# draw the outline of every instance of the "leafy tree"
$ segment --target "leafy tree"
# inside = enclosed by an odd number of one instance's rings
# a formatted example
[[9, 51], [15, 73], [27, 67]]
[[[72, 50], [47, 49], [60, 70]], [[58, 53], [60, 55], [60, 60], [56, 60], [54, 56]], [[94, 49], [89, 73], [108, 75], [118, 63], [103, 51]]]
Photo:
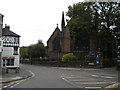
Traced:
[[[120, 25], [119, 27], [120, 21], [119, 23], [120, 17], [120, 3], [118, 2], [86, 2], [82, 3], [78, 3], [73, 5], [68, 7], [67, 17], [68, 15], [70, 19], [68, 21], [68, 26], [70, 30], [71, 36], [73, 43], [73, 49], [75, 49], [77, 47], [81, 48], [82, 46], [84, 49], [84, 45], [87, 48], [87, 46], [88, 44], [89, 50], [96, 52], [97, 52], [97, 48], [100, 48], [104, 54], [106, 58], [112, 58], [113, 56], [113, 52], [116, 48], [116, 39], [117, 41], [119, 37]], [[87, 45], [85, 45], [83, 44], [86, 43]]]
[[[74, 46], [73, 49], [76, 49], [74, 48], [79, 49], [75, 47], [83, 48], [82, 49], [83, 51], [85, 47], [86, 49], [84, 50], [88, 50], [89, 45], [89, 41], [90, 42], [90, 46], [93, 42], [91, 42], [92, 39], [94, 42], [95, 43], [96, 43], [95, 40], [96, 42], [95, 38], [96, 40], [96, 31], [97, 33], [95, 25], [93, 23], [94, 20], [92, 18], [94, 17], [91, 14], [94, 12], [90, 9], [90, 5], [91, 3], [86, 2], [88, 3], [86, 3], [78, 3], [68, 7], [69, 9], [67, 13], [67, 16], [71, 17], [70, 18], [70, 20], [68, 22], [68, 26], [70, 30], [72, 40], [75, 42], [73, 42]], [[94, 52], [94, 47], [96, 51], [96, 47], [94, 43], [94, 45], [92, 49]]]
[[21, 58], [25, 58], [23, 59], [28, 58], [28, 47], [22, 47], [21, 46], [20, 51]]
[[30, 45], [28, 48], [29, 57], [32, 58], [38, 58], [46, 56], [45, 55], [45, 45], [44, 47], [43, 43], [39, 43], [38, 41], [38, 43], [34, 45]]
[[29, 58], [34, 58], [34, 53], [33, 55], [34, 49], [34, 45], [30, 45], [29, 47], [28, 45], [28, 52]]
[[99, 17], [99, 39], [100, 43], [98, 44], [101, 46], [99, 46], [102, 50], [104, 54], [104, 57], [108, 58], [112, 58], [115, 57], [114, 54], [115, 56], [114, 52], [115, 54], [114, 50], [115, 50], [117, 46], [116, 45], [116, 41], [115, 37], [116, 37], [115, 33], [118, 33], [120, 31], [120, 27], [118, 26], [120, 18], [119, 19], [120, 13], [120, 5], [119, 7], [120, 3], [118, 2], [101, 2], [97, 3], [96, 2], [93, 6], [92, 4], [94, 11], [96, 11], [98, 13]]

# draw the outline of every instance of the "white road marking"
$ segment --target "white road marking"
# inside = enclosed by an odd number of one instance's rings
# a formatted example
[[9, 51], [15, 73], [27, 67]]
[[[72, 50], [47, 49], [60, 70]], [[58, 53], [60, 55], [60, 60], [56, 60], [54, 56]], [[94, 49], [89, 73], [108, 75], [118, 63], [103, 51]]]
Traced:
[[11, 79], [19, 79], [23, 77], [21, 77], [14, 77]]
[[105, 76], [101, 76], [101, 77], [106, 78], [115, 78], [113, 77]]
[[15, 87], [17, 85], [21, 83], [19, 83], [12, 82], [8, 85], [2, 87], [5, 88], [9, 88], [7, 87], [11, 88]]
[[3, 86], [3, 88], [7, 88], [9, 86]]
[[72, 85], [79, 88], [80, 87], [74, 84], [62, 77], [63, 80]]
[[100, 76], [94, 75], [91, 76], [95, 77], [99, 77]]
[[110, 82], [74, 82], [77, 84], [81, 84], [79, 85], [84, 84], [84, 85], [87, 84], [91, 85], [92, 83], [92, 85], [95, 84], [95, 85], [98, 84], [96, 85], [101, 84], [105, 84]]
[[115, 77], [105, 76], [100, 76], [96, 75], [92, 75], [90, 76], [96, 77], [107, 78], [113, 78]]
[[21, 83], [17, 83], [12, 86], [9, 87], [12, 88]]
[[98, 89], [102, 87], [86, 87], [84, 88], [91, 89]]
[[13, 84], [9, 84], [9, 85], [6, 86], [8, 87], [12, 85]]

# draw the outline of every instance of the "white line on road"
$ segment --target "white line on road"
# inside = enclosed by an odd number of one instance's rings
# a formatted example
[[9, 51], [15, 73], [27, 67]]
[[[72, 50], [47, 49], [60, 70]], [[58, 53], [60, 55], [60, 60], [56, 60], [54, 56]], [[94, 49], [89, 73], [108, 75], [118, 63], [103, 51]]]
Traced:
[[81, 84], [86, 85], [86, 84], [89, 85], [87, 84], [92, 85], [94, 84], [94, 85], [98, 84], [96, 85], [101, 84], [105, 84], [110, 82], [75, 82], [76, 84], [83, 85]]
[[100, 77], [97, 75], [91, 75], [94, 77]]
[[107, 78], [113, 78], [115, 77], [105, 76], [100, 76], [96, 75], [92, 75], [90, 76], [96, 77]]
[[19, 84], [20, 83], [11, 82], [11, 83], [5, 86], [2, 87], [5, 88], [9, 88], [7, 87], [12, 88]]
[[9, 87], [12, 88], [21, 83], [17, 83], [12, 86]]
[[84, 87], [87, 89], [98, 89], [102, 87], [100, 87]]
[[3, 88], [7, 88], [9, 86], [3, 86]]
[[72, 85], [76, 87], [80, 88], [80, 87], [74, 84], [62, 77], [63, 80]]
[[115, 78], [113, 77], [105, 76], [101, 76], [101, 77], [106, 78]]

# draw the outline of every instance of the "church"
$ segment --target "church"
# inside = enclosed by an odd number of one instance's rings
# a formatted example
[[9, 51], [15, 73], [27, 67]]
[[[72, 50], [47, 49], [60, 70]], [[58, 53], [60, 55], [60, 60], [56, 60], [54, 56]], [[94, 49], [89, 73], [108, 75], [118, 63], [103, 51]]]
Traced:
[[65, 27], [64, 13], [65, 12], [62, 12], [62, 16], [61, 27], [61, 31], [58, 26], [58, 24], [54, 31], [50, 37], [47, 42], [47, 55], [50, 60], [60, 60], [64, 54], [70, 53], [71, 51], [71, 41], [69, 29], [68, 29], [66, 25]]

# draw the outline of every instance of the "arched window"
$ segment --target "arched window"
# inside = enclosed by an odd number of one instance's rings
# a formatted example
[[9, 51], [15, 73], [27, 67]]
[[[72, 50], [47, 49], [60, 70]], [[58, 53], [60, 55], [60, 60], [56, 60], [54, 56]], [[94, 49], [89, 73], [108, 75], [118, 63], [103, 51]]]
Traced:
[[53, 46], [53, 51], [56, 52], [61, 52], [61, 51], [60, 38], [59, 37], [55, 37], [52, 42]]

